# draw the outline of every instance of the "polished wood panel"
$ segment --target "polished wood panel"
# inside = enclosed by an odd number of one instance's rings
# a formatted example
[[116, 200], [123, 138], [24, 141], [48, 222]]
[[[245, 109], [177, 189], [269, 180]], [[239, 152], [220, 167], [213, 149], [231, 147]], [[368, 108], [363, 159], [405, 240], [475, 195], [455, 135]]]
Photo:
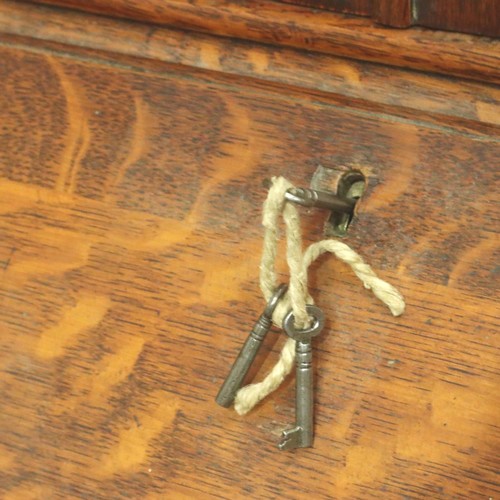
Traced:
[[373, 18], [379, 23], [393, 27], [406, 28], [412, 24], [412, 0], [378, 0], [374, 3], [373, 10]]
[[414, 10], [415, 16], [414, 23], [431, 28], [470, 33], [495, 37], [500, 37], [500, 3], [496, 0], [413, 0]]
[[[499, 139], [425, 121], [414, 122], [357, 108], [355, 99], [349, 107], [272, 89], [256, 89], [241, 78], [230, 81], [216, 72], [201, 74], [171, 67], [157, 69], [138, 59], [125, 62], [34, 45], [0, 48], [0, 124], [0, 262], [0, 355], [2, 410], [0, 414], [0, 488], [4, 498], [278, 498], [495, 498], [500, 492], [495, 472], [498, 467], [498, 347], [495, 290], [498, 216], [494, 178], [500, 152]], [[260, 211], [265, 195], [263, 180], [280, 173], [304, 186], [321, 165], [337, 175], [349, 168], [362, 169], [368, 180], [367, 191], [346, 241], [365, 256], [379, 274], [402, 290], [409, 305], [404, 316], [394, 319], [342, 264], [325, 257], [312, 269], [311, 292], [328, 317], [328, 329], [315, 343], [316, 389], [316, 439], [314, 448], [283, 454], [274, 447], [281, 430], [293, 422], [293, 378], [245, 419], [215, 405], [213, 399], [232, 360], [262, 306], [257, 280], [261, 240]], [[326, 213], [303, 212], [305, 241], [320, 239]], [[274, 363], [283, 337], [273, 336], [260, 359], [262, 374]]]
[[372, 18], [377, 22], [390, 27], [406, 28], [413, 25], [418, 25], [435, 29], [495, 37], [500, 37], [500, 8], [497, 0], [360, 0], [353, 1], [344, 0], [280, 0], [289, 3], [330, 10], [347, 14], [367, 16]]
[[53, 4], [106, 15], [129, 18], [156, 24], [212, 33], [219, 35], [288, 46], [346, 57], [404, 67], [456, 75], [483, 81], [500, 82], [500, 67], [499, 63], [500, 41], [485, 40], [469, 35], [435, 32], [417, 28], [409, 30], [389, 29], [374, 25], [373, 21], [359, 17], [346, 17], [339, 14], [265, 0], [243, 0], [236, 2], [220, 0], [90, 0], [84, 3], [79, 0], [37, 0], [41, 3]]
[[500, 115], [500, 88], [493, 86], [385, 67], [280, 47], [271, 47], [158, 27], [153, 32], [149, 26], [123, 20], [104, 19], [97, 16], [70, 11], [62, 11], [47, 7], [0, 0], [0, 33], [24, 37], [20, 39], [3, 36], [4, 43], [13, 45], [30, 43], [29, 38], [36, 38], [35, 44], [40, 45], [40, 40], [65, 44], [59, 49], [81, 51], [81, 47], [98, 50], [101, 58], [104, 50], [115, 59], [121, 54], [174, 64], [216, 72], [220, 75], [243, 77], [248, 85], [263, 86], [278, 85], [277, 92], [285, 86], [289, 92], [293, 89], [301, 95], [349, 106], [355, 101], [357, 108], [394, 115], [411, 120], [421, 119], [465, 130], [499, 135]]
[[[373, 8], [373, 0], [280, 0], [286, 3], [290, 3], [300, 5], [306, 5], [315, 8], [325, 9], [348, 14], [366, 16], [371, 16]], [[375, 1], [376, 4], [378, 0]]]

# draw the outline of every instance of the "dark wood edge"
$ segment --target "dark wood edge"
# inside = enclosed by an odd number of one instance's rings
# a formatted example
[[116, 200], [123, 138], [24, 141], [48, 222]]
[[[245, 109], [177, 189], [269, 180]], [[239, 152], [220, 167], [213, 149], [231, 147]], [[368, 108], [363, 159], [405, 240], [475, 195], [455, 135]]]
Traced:
[[165, 0], [161, 1], [117, 0], [89, 0], [84, 3], [79, 0], [40, 0], [39, 3], [70, 7], [95, 13], [226, 36], [298, 48], [389, 65], [448, 74], [485, 81], [500, 83], [500, 41], [481, 37], [415, 28], [404, 30], [384, 28], [376, 25], [369, 19], [343, 16], [339, 14], [271, 1], [253, 0], [241, 0], [237, 2], [229, 2], [222, 0]]
[[379, 0], [374, 2], [372, 16], [375, 21], [384, 25], [393, 27], [406, 28], [412, 25], [412, 0]]

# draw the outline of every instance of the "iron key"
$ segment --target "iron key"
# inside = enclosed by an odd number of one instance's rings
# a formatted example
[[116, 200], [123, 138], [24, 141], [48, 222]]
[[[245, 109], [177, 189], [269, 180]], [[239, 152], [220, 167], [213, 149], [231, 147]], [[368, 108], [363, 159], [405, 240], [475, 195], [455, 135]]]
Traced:
[[321, 309], [309, 304], [306, 308], [308, 313], [313, 319], [313, 323], [309, 328], [302, 330], [297, 330], [294, 325], [294, 316], [292, 310], [283, 319], [283, 328], [289, 337], [296, 340], [296, 418], [295, 427], [283, 431], [281, 440], [278, 446], [280, 450], [290, 450], [296, 448], [309, 447], [313, 444], [313, 382], [312, 359], [312, 339], [322, 331], [324, 324], [324, 315]]
[[288, 288], [286, 284], [281, 284], [271, 297], [264, 311], [254, 326], [241, 350], [216, 398], [216, 402], [223, 407], [229, 407], [233, 402], [237, 392], [241, 386], [243, 381], [251, 366], [265, 337], [272, 325], [272, 317], [277, 305], [286, 292]]

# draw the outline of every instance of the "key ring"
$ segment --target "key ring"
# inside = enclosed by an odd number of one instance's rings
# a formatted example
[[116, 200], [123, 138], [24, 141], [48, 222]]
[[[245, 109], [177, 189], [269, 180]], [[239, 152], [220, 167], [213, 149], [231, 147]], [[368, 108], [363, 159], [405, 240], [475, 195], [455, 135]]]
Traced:
[[263, 314], [265, 316], [271, 318], [279, 302], [283, 297], [286, 293], [288, 289], [288, 284], [282, 283], [276, 290], [270, 298], [266, 307]]
[[283, 321], [283, 329], [287, 334], [288, 336], [297, 341], [302, 341], [317, 336], [323, 329], [325, 321], [324, 313], [319, 307], [312, 305], [307, 305], [306, 308], [307, 313], [315, 320], [309, 328], [299, 330], [295, 326], [295, 317], [292, 310], [286, 315]]

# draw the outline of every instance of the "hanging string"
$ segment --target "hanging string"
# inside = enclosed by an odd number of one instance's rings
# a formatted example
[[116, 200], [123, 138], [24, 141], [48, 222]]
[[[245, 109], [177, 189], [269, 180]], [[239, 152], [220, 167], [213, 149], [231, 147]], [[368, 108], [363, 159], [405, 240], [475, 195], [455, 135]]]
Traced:
[[[286, 201], [285, 196], [286, 191], [295, 187], [283, 177], [274, 177], [264, 206], [263, 213], [264, 240], [260, 271], [260, 287], [265, 299], [269, 300], [279, 283], [276, 269], [279, 235], [279, 219], [283, 218], [286, 230], [286, 258], [290, 274], [289, 290], [274, 312], [273, 321], [280, 329], [284, 317], [292, 308], [295, 319], [295, 326], [300, 329], [308, 327], [310, 322], [305, 305], [314, 303], [308, 292], [308, 269], [312, 262], [325, 252], [333, 253], [336, 257], [349, 265], [366, 288], [372, 290], [375, 296], [388, 306], [393, 315], [398, 316], [404, 312], [405, 304], [403, 297], [393, 286], [378, 277], [360, 255], [344, 243], [330, 239], [323, 240], [309, 246], [303, 255], [302, 250], [302, 240], [299, 213], [295, 205]], [[235, 409], [239, 415], [246, 414], [265, 397], [278, 388], [294, 366], [295, 354], [295, 340], [287, 338], [277, 363], [262, 381], [242, 387], [238, 392], [235, 399]]]

